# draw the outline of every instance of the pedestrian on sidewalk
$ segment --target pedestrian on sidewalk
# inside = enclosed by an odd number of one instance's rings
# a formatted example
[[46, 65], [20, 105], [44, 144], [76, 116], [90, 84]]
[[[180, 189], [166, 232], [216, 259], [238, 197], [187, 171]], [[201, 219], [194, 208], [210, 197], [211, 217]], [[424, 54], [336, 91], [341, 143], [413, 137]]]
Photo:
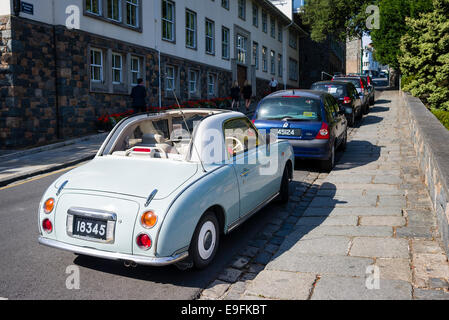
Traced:
[[251, 102], [252, 92], [252, 87], [251, 83], [247, 80], [246, 80], [242, 91], [245, 101], [245, 105], [247, 113], [249, 111], [249, 107]]
[[278, 82], [273, 76], [271, 80], [269, 83], [269, 88], [270, 86], [271, 93], [273, 93], [277, 91]]
[[237, 81], [236, 80], [231, 88], [231, 93], [230, 93], [232, 100], [231, 109], [234, 110], [234, 104], [238, 105], [237, 106], [237, 109], [239, 109], [240, 102], [240, 98], [241, 90], [239, 86]]
[[146, 89], [144, 85], [144, 82], [142, 78], [137, 79], [137, 86], [133, 87], [131, 94], [132, 104], [133, 110], [134, 108], [135, 113], [145, 112], [146, 110], [146, 95], [147, 97]]

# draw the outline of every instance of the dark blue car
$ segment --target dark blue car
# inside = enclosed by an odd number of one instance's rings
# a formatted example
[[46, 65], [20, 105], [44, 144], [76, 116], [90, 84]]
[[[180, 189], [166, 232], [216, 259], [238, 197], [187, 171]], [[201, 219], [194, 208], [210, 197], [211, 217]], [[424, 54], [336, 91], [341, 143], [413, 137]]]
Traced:
[[344, 110], [341, 110], [337, 102], [333, 96], [324, 92], [308, 90], [287, 90], [277, 92], [270, 95], [261, 100], [256, 110], [253, 121], [257, 128], [260, 130], [277, 134], [279, 139], [287, 139], [291, 144], [295, 153], [295, 157], [305, 159], [317, 159], [321, 161], [322, 170], [330, 171], [334, 167], [335, 161], [335, 153], [338, 148], [345, 149], [347, 141], [347, 121]]

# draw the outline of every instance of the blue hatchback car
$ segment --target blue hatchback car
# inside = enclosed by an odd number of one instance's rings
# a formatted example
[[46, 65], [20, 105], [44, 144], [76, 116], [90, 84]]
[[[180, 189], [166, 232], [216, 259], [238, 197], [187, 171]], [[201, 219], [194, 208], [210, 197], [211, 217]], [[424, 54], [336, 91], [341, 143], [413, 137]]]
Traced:
[[335, 162], [335, 153], [338, 148], [345, 150], [347, 141], [347, 131], [348, 125], [344, 110], [340, 109], [338, 103], [333, 96], [327, 93], [318, 91], [296, 89], [275, 92], [260, 101], [253, 118], [253, 123], [260, 130], [277, 134], [279, 139], [286, 139], [291, 143], [296, 158], [320, 160], [322, 169], [328, 171], [333, 169]]

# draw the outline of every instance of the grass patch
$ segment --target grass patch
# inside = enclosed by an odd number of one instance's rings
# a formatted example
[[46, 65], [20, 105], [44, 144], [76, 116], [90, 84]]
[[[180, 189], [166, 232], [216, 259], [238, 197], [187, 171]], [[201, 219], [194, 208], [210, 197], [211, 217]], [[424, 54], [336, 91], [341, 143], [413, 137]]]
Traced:
[[430, 111], [434, 114], [439, 121], [449, 130], [449, 111], [442, 110], [436, 109], [431, 109]]

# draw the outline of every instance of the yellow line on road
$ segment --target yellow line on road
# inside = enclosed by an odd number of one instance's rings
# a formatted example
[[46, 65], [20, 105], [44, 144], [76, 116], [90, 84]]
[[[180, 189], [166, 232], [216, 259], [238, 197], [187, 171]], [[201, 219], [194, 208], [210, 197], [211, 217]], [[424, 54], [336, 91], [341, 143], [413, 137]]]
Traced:
[[73, 166], [62, 169], [45, 174], [40, 175], [36, 177], [32, 178], [22, 181], [3, 187], [0, 188], [0, 191], [7, 189], [9, 189], [15, 187], [34, 181], [42, 179], [46, 177], [60, 173], [66, 171], [70, 170], [79, 166], [80, 164]]

